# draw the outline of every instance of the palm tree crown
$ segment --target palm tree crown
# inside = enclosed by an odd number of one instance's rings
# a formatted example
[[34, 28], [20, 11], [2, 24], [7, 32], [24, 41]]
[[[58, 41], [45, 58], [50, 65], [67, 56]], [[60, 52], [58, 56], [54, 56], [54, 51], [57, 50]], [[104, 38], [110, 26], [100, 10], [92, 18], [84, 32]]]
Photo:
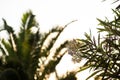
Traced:
[[[50, 59], [49, 59], [51, 52], [51, 51], [60, 35], [67, 26], [66, 24], [64, 27], [60, 27], [58, 26], [53, 28], [47, 33], [40, 33], [39, 26], [36, 20], [35, 21], [35, 16], [30, 10], [23, 15], [22, 22], [20, 28], [20, 32], [17, 34], [15, 34], [13, 28], [7, 24], [6, 20], [4, 18], [3, 20], [4, 24], [4, 28], [0, 31], [6, 30], [9, 36], [9, 38], [8, 40], [2, 39], [0, 45], [0, 49], [2, 53], [2, 55], [0, 61], [0, 73], [7, 72], [7, 70], [14, 72], [19, 75], [19, 79], [22, 80], [40, 80], [47, 79], [47, 75], [48, 77], [51, 73], [55, 72], [57, 76], [57, 74], [55, 68], [56, 66], [59, 62], [66, 51], [67, 50], [63, 51], [62, 50], [66, 47], [64, 46], [69, 42], [67, 41], [66, 41], [60, 44], [53, 52], [53, 54]], [[57, 34], [53, 36], [48, 40], [48, 37], [52, 35], [50, 34], [54, 34], [53, 33]], [[36, 28], [36, 31], [34, 32], [33, 33], [33, 28]], [[47, 40], [48, 41], [47, 46], [45, 46]], [[62, 51], [62, 53], [60, 52]]]

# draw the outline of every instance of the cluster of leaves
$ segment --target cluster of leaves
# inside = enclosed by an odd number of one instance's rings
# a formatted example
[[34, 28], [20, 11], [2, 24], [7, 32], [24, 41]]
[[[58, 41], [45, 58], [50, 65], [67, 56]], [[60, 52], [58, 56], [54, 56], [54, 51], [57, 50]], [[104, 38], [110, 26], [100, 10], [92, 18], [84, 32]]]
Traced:
[[[105, 21], [103, 21], [99, 19], [97, 20], [99, 21], [101, 26], [102, 26], [102, 28], [98, 28], [99, 34], [97, 39], [94, 38], [96, 37], [91, 36], [91, 33], [90, 35], [86, 33], [85, 32], [85, 37], [87, 38], [83, 39], [77, 39], [77, 41], [78, 41], [80, 45], [78, 46], [80, 47], [76, 49], [80, 52], [78, 53], [80, 57], [81, 59], [81, 57], [86, 59], [87, 60], [83, 67], [79, 70], [81, 71], [84, 70], [88, 68], [91, 68], [94, 72], [94, 73], [90, 75], [87, 79], [91, 78], [92, 76], [96, 75], [96, 80], [101, 77], [102, 79], [103, 80], [119, 80], [120, 78], [120, 11], [118, 10], [113, 10], [113, 12], [117, 15], [115, 16], [113, 21], [109, 21], [107, 18]], [[102, 37], [100, 36], [101, 32], [102, 34], [104, 31], [105, 35], [106, 36]]]
[[[3, 20], [4, 24], [4, 28], [0, 30], [2, 31], [4, 30], [8, 32], [9, 39], [5, 40], [6, 39], [2, 39], [0, 44], [0, 48], [2, 55], [0, 59], [0, 75], [0, 80], [2, 79], [3, 80], [3, 76], [2, 78], [1, 75], [6, 75], [4, 76], [10, 75], [7, 73], [11, 73], [11, 75], [13, 71], [15, 73], [19, 76], [19, 80], [47, 80], [47, 75], [48, 77], [51, 73], [56, 72], [55, 68], [56, 66], [59, 62], [66, 51], [62, 51], [65, 47], [65, 45], [69, 42], [67, 41], [66, 41], [62, 43], [53, 51], [51, 51], [54, 46], [54, 45], [59, 37], [59, 36], [67, 26], [66, 24], [64, 27], [55, 27], [51, 29], [48, 33], [40, 33], [40, 32], [37, 21], [35, 20], [35, 16], [30, 10], [23, 15], [22, 22], [22, 24], [20, 28], [20, 32], [17, 34], [15, 34], [13, 28], [7, 24], [6, 20], [4, 18]], [[53, 36], [49, 39], [48, 38], [52, 35], [50, 34], [54, 34], [55, 33], [57, 34]], [[52, 52], [54, 52], [50, 60], [49, 58]], [[48, 40], [47, 46], [45, 46], [45, 45]], [[37, 31], [33, 32], [33, 30], [34, 29]], [[13, 78], [10, 79], [14, 80]], [[7, 79], [6, 79], [4, 80], [9, 80]]]

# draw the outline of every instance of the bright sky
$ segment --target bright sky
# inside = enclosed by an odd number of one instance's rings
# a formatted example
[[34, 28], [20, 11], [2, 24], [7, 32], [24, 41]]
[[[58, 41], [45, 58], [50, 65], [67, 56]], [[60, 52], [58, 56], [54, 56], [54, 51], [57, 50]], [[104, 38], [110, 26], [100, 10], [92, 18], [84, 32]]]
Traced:
[[32, 10], [34, 14], [35, 14], [38, 21], [40, 25], [41, 30], [44, 31], [48, 30], [52, 27], [57, 25], [61, 25], [62, 26], [68, 23], [73, 20], [79, 20], [69, 25], [65, 32], [65, 38], [82, 37], [83, 37], [83, 33], [87, 31], [88, 33], [91, 28], [93, 33], [94, 32], [98, 23], [95, 22], [97, 22], [96, 17], [104, 19], [106, 15], [108, 18], [111, 13], [111, 7], [115, 6], [110, 3], [112, 3], [112, 0], [111, 1], [111, 2], [102, 2], [102, 0], [23, 0], [25, 1], [21, 0], [0, 0], [0, 24], [2, 24], [2, 18], [4, 18], [7, 20], [8, 24], [13, 26], [15, 30], [18, 30], [18, 28], [20, 24], [20, 20], [22, 16], [22, 14], [29, 10]]
[[[63, 26], [73, 20], [79, 20], [69, 25], [64, 32], [62, 36], [62, 39], [81, 38], [82, 38], [84, 33], [85, 32], [89, 32], [89, 29], [91, 29], [93, 34], [97, 33], [96, 32], [96, 28], [98, 23], [96, 19], [96, 18], [105, 19], [105, 17], [111, 18], [112, 16], [111, 17], [112, 12], [111, 8], [115, 8], [116, 7], [115, 5], [117, 4], [110, 4], [112, 3], [112, 0], [111, 1], [111, 2], [108, 2], [109, 0], [105, 2], [102, 2], [102, 0], [0, 0], [0, 25], [3, 25], [2, 18], [5, 18], [7, 21], [9, 25], [13, 26], [15, 30], [19, 30], [18, 29], [20, 25], [20, 21], [23, 13], [24, 13], [29, 10], [32, 10], [33, 12], [36, 16], [36, 18], [40, 25], [41, 31], [47, 31], [54, 26], [58, 25]], [[79, 80], [83, 80], [85, 79], [81, 79]]]

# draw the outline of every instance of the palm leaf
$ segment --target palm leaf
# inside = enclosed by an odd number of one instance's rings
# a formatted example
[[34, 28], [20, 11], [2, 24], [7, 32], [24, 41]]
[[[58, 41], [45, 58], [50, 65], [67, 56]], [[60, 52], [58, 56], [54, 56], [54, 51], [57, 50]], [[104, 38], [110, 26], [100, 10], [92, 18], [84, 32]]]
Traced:
[[[68, 43], [68, 41], [63, 42], [65, 43], [61, 43], [61, 44], [55, 51], [55, 53], [53, 57], [56, 58], [59, 54], [66, 46]], [[65, 53], [67, 51], [62, 52]], [[63, 54], [62, 53], [62, 55], [63, 55]]]
[[36, 16], [32, 14], [32, 11], [29, 11], [27, 12], [23, 15], [22, 22], [22, 29], [25, 29], [23, 30], [27, 29], [28, 30], [32, 27], [38, 26], [38, 24], [34, 18]]
[[[48, 33], [44, 33], [42, 36], [40, 44], [41, 46], [40, 50], [42, 50], [42, 49], [44, 46], [44, 44], [47, 39], [52, 33], [61, 32], [63, 28], [57, 26], [57, 27], [52, 28]], [[56, 34], [56, 38], [57, 40], [57, 36]], [[51, 40], [52, 42], [52, 39]]]
[[94, 71], [91, 75], [86, 78], [86, 80], [90, 80], [89, 79], [97, 74], [103, 70], [96, 70], [98, 71]]
[[14, 50], [12, 49], [10, 44], [8, 43], [7, 43], [3, 38], [2, 43], [9, 54], [7, 55], [15, 55]]
[[84, 71], [85, 70], [91, 67], [91, 65], [88, 65], [80, 67], [79, 71], [78, 72]]
[[4, 25], [4, 30], [7, 30], [8, 33], [13, 33], [14, 32], [13, 28], [8, 25], [5, 19], [3, 19]]
[[5, 52], [5, 47], [4, 49], [1, 43], [0, 45], [0, 49], [3, 55], [6, 55], [4, 56], [8, 55], [6, 51]]

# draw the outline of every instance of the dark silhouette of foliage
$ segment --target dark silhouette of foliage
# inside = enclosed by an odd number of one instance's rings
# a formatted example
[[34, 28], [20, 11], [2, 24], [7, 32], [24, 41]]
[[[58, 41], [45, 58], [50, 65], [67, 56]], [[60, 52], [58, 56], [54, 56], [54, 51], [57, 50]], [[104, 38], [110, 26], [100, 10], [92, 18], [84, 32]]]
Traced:
[[[99, 19], [97, 20], [99, 21], [101, 26], [102, 26], [102, 28], [98, 28], [98, 31], [99, 33], [97, 38], [92, 36], [90, 33], [90, 35], [86, 33], [85, 32], [85, 37], [87, 38], [83, 39], [76, 39], [76, 43], [75, 41], [74, 44], [77, 43], [79, 43], [77, 48], [76, 47], [77, 53], [76, 51], [77, 56], [81, 59], [81, 58], [85, 58], [86, 59], [86, 63], [80, 68], [80, 71], [82, 71], [86, 69], [90, 68], [94, 71], [93, 74], [90, 75], [86, 80], [87, 80], [93, 76], [96, 75], [95, 79], [101, 78], [101, 80], [119, 80], [120, 78], [120, 11], [118, 10], [113, 10], [113, 11], [115, 14], [114, 20], [110, 21], [107, 19], [104, 21], [103, 21]], [[103, 33], [104, 33], [104, 37], [99, 36]]]

